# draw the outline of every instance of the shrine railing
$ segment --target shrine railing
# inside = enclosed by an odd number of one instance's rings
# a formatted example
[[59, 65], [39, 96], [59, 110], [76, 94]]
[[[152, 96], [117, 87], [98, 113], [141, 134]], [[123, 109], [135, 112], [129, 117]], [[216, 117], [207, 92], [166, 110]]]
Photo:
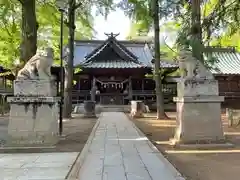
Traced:
[[[85, 100], [90, 100], [90, 90], [73, 90], [72, 93], [72, 99], [74, 104], [78, 103], [82, 103]], [[132, 93], [133, 99], [153, 99], [154, 102], [155, 96], [156, 94], [154, 90], [134, 90], [133, 88]], [[177, 88], [176, 84], [163, 84], [163, 91], [164, 99], [173, 99], [174, 95], [175, 97], [177, 93]], [[123, 93], [118, 94], [113, 92], [114, 93], [101, 93], [95, 96], [102, 98], [100, 97], [106, 96], [104, 97], [110, 96], [108, 97], [115, 96], [122, 96], [123, 98], [127, 98], [128, 94], [126, 92], [125, 94]]]
[[220, 96], [224, 96], [226, 98], [240, 98], [240, 91], [235, 92], [237, 91], [233, 92], [221, 92], [220, 90], [219, 94]]

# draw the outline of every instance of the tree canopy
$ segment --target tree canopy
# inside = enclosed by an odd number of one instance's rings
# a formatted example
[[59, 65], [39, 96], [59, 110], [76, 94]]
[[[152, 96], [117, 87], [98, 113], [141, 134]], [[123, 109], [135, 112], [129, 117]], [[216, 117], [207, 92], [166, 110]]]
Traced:
[[[240, 32], [240, 4], [238, 0], [208, 0], [201, 3], [201, 16], [202, 36], [203, 44], [208, 45], [235, 46], [240, 50], [239, 36]], [[92, 26], [93, 26], [94, 18], [91, 12], [93, 6], [95, 6], [98, 14], [107, 15], [112, 8], [119, 7], [132, 19], [133, 24], [131, 37], [142, 36], [147, 36], [147, 33], [152, 30], [153, 24], [151, 16], [151, 0], [122, 0], [115, 4], [113, 0], [102, 0], [100, 1], [92, 0], [88, 2], [82, 1], [83, 8], [78, 8], [76, 12], [76, 39], [87, 38], [92, 38], [94, 33]], [[0, 61], [1, 65], [10, 68], [14, 67], [20, 56], [21, 28], [21, 5], [18, 0], [2, 0], [0, 4]], [[191, 1], [181, 0], [159, 0], [160, 8], [159, 12], [160, 20], [160, 31], [166, 29], [177, 32], [176, 44], [190, 44], [188, 37], [190, 30], [191, 21], [190, 4]], [[37, 21], [39, 25], [38, 34], [38, 48], [41, 48], [47, 45], [54, 47], [55, 51], [55, 56], [59, 57], [59, 51], [60, 19], [60, 14], [55, 4], [55, 0], [43, 1], [36, 0], [36, 7]], [[64, 26], [64, 42], [66, 45], [68, 30], [66, 23]], [[166, 46], [163, 47], [166, 51]]]
[[[9, 68], [15, 68], [15, 63], [19, 61], [20, 52], [21, 34], [21, 5], [18, 0], [2, 0], [2, 2], [0, 5], [0, 34], [1, 32], [0, 41], [0, 62], [2, 66]], [[59, 48], [60, 26], [60, 14], [53, 0], [47, 1], [36, 1], [36, 7], [37, 21], [39, 25], [38, 32], [38, 49], [41, 49], [45, 46], [50, 46], [54, 48], [55, 52], [55, 57], [59, 59]], [[89, 13], [81, 13], [85, 10], [80, 8], [76, 17], [76, 38], [80, 39], [85, 38], [91, 39], [93, 35], [92, 27], [93, 23], [93, 16]], [[68, 29], [66, 24], [64, 24], [64, 44], [66, 44], [68, 35]]]
[[[239, 42], [232, 37], [238, 37], [240, 33], [240, 5], [239, 0], [208, 0], [206, 1], [201, 1], [200, 7], [201, 9], [201, 17], [202, 39], [204, 45], [215, 45], [228, 46], [230, 45], [239, 47]], [[160, 0], [160, 11], [159, 15], [161, 19], [159, 24], [161, 25], [160, 30], [166, 27], [173, 29], [177, 32], [177, 36], [175, 44], [182, 45], [193, 45], [191, 41], [188, 37], [191, 33], [191, 19], [193, 18], [191, 12], [191, 6], [193, 1], [179, 0]], [[152, 28], [153, 23], [150, 15], [152, 7], [151, 8], [150, 0], [124, 0], [119, 3], [119, 5], [124, 11], [133, 21], [136, 25], [134, 27], [136, 32], [149, 32]], [[160, 23], [165, 20], [165, 23]]]

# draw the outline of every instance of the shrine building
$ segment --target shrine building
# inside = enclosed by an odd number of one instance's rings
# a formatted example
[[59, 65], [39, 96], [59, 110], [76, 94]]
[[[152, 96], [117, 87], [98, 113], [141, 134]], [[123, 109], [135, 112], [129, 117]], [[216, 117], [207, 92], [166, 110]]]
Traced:
[[[150, 45], [147, 41], [117, 40], [115, 34], [107, 34], [107, 40], [75, 40], [74, 61], [74, 67], [80, 67], [81, 71], [74, 75], [74, 81], [76, 82], [73, 88], [73, 104], [81, 103], [85, 100], [91, 100], [90, 90], [96, 85], [96, 101], [100, 104], [110, 104], [121, 105], [128, 104], [130, 100], [142, 100], [148, 104], [156, 103], [155, 87], [155, 83], [152, 76], [154, 65], [153, 53]], [[211, 71], [219, 83], [219, 94], [225, 97], [225, 102], [222, 104], [227, 107], [237, 106], [240, 99], [240, 54], [232, 47], [222, 48], [224, 47], [205, 47], [204, 57], [212, 56], [217, 59], [212, 68]], [[162, 70], [163, 79], [162, 79], [164, 99], [164, 104], [173, 103], [172, 99], [177, 93], [177, 77], [168, 76], [177, 70], [178, 66], [174, 60], [166, 60], [162, 53], [160, 65]]]
[[[148, 43], [136, 41], [120, 41], [116, 39], [116, 35], [111, 33], [105, 41], [97, 40], [85, 40], [75, 41], [74, 60], [74, 67], [80, 67], [81, 71], [74, 75], [74, 81], [76, 82], [73, 88], [73, 103], [80, 103], [91, 98], [90, 92], [92, 87], [96, 86], [96, 102], [100, 104], [110, 104], [121, 105], [128, 104], [129, 100], [143, 100], [148, 103], [155, 102], [155, 83], [152, 77], [148, 77], [147, 75], [151, 75], [154, 67], [153, 60], [153, 55]], [[163, 88], [166, 99], [166, 101], [172, 101], [172, 97], [176, 95], [176, 83], [167, 82], [163, 84]], [[164, 71], [163, 75], [165, 78], [168, 74], [177, 70], [178, 66], [173, 63], [165, 61], [161, 61], [161, 67]]]
[[[72, 94], [73, 104], [81, 103], [85, 100], [91, 100], [91, 91], [95, 86], [96, 92], [95, 100], [98, 104], [109, 105], [109, 104], [120, 105], [128, 104], [130, 100], [143, 100], [146, 104], [151, 105], [156, 103], [155, 83], [152, 74], [154, 67], [154, 63], [153, 54], [149, 42], [126, 40], [117, 40], [115, 34], [107, 34], [107, 40], [76, 40], [74, 50], [74, 67], [82, 70], [74, 74], [74, 82]], [[233, 47], [206, 47], [204, 53], [204, 57], [214, 56], [217, 60], [212, 66], [211, 72], [218, 81], [219, 85], [219, 95], [226, 97], [222, 107], [240, 107], [240, 53]], [[173, 97], [177, 95], [177, 85], [178, 77], [172, 77], [172, 73], [176, 71], [178, 67], [174, 60], [166, 60], [162, 53], [160, 65], [162, 72], [162, 78], [164, 101], [165, 104], [173, 104]], [[6, 99], [6, 96], [10, 96], [14, 93], [12, 84], [15, 77], [11, 71], [0, 66], [0, 98]], [[56, 76], [56, 80], [59, 85], [60, 79], [60, 68], [53, 66], [51, 70], [52, 75]]]

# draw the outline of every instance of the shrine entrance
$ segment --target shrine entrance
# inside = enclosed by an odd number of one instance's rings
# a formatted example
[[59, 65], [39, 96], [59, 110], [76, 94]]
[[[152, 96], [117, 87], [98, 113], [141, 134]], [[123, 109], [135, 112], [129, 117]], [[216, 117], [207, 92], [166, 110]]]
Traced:
[[96, 101], [101, 104], [109, 104], [120, 105], [127, 104], [129, 100], [129, 81], [128, 77], [127, 79], [116, 78], [113, 76], [109, 77], [111, 78], [104, 77], [94, 78], [95, 80], [95, 84], [97, 89], [96, 94]]
[[[75, 73], [75, 78], [78, 83], [76, 83], [76, 90], [73, 94], [73, 98], [78, 102], [81, 102], [85, 100], [92, 100], [101, 105], [127, 105], [132, 100], [143, 100], [146, 102], [153, 104], [156, 98], [155, 93], [155, 83], [153, 79], [146, 77], [146, 75], [152, 75], [153, 64], [152, 63], [153, 58], [150, 46], [146, 42], [118, 41], [115, 37], [119, 34], [105, 34], [109, 37], [104, 41], [96, 40], [85, 41], [85, 40], [76, 42], [76, 58], [75, 67], [81, 66], [82, 71], [76, 74]], [[162, 61], [161, 68], [164, 68], [164, 77], [165, 75], [174, 71], [179, 67]]]

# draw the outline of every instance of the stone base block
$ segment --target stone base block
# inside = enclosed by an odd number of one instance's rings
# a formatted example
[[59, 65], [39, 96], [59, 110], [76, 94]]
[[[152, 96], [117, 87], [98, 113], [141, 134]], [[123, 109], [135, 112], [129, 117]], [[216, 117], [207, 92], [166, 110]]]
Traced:
[[196, 150], [194, 149], [200, 150], [198, 149], [205, 150], [210, 150], [208, 149], [215, 150], [220, 148], [224, 148], [224, 149], [228, 148], [232, 148], [235, 146], [231, 143], [228, 143], [223, 141], [213, 142], [202, 142], [204, 141], [200, 142], [190, 143], [190, 141], [187, 145], [187, 143], [184, 144], [173, 138], [174, 139], [170, 139], [170, 145], [177, 149], [192, 150]]
[[84, 117], [87, 118], [95, 118], [96, 116], [95, 110], [95, 106], [96, 102], [94, 101], [84, 101]]
[[30, 97], [26, 98], [20, 97], [12, 97], [7, 99], [10, 103], [10, 112], [8, 130], [8, 137], [7, 141], [6, 146], [16, 147], [31, 146], [52, 146], [58, 142], [58, 130], [59, 108], [58, 101], [59, 99], [51, 97]]
[[27, 147], [42, 146], [52, 146], [56, 144], [59, 140], [57, 134], [47, 134], [47, 132], [40, 132], [22, 131], [8, 131], [8, 138], [7, 142], [5, 146], [10, 147], [22, 147], [29, 146]]
[[145, 106], [143, 102], [141, 101], [131, 101], [131, 116], [136, 118], [140, 118], [145, 116], [143, 114], [144, 112]]
[[86, 118], [96, 118], [97, 117], [96, 114], [90, 113], [84, 113], [83, 117]]
[[56, 86], [54, 81], [40, 80], [15, 80], [14, 83], [14, 95], [17, 96], [55, 96], [57, 95], [57, 91]]
[[221, 107], [220, 103], [223, 101], [223, 97], [215, 96], [202, 96], [204, 97], [198, 96], [200, 97], [188, 97], [176, 98], [175, 100], [177, 104], [177, 126], [174, 139], [178, 142], [182, 144], [197, 144], [200, 142], [209, 142], [213, 143], [218, 142], [224, 142], [224, 138], [221, 117]]
[[188, 80], [184, 79], [179, 82], [178, 81], [177, 88], [177, 93], [179, 97], [189, 96], [193, 96], [204, 95], [204, 94], [209, 95], [215, 95], [215, 96], [219, 94], [218, 83], [218, 81], [216, 80], [195, 79], [190, 79]]

